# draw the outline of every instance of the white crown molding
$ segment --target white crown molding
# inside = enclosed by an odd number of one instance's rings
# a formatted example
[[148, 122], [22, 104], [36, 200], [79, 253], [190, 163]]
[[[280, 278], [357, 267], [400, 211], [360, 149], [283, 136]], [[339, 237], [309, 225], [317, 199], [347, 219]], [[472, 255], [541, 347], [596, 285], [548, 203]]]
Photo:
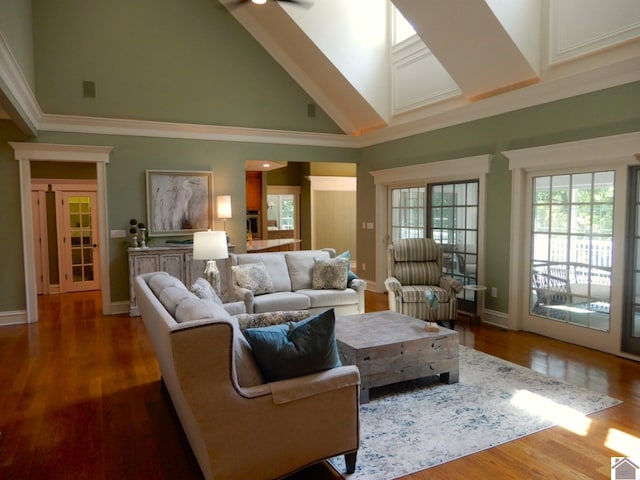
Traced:
[[9, 46], [1, 32], [0, 33], [0, 79], [5, 85], [9, 93], [17, 104], [13, 105], [18, 111], [25, 125], [34, 133], [36, 132], [42, 113], [36, 98]]
[[277, 144], [354, 148], [353, 142], [349, 136], [338, 134], [333, 134], [302, 132], [236, 127], [151, 121], [50, 114], [44, 114], [39, 125], [40, 130], [48, 131], [116, 135], [205, 140]]

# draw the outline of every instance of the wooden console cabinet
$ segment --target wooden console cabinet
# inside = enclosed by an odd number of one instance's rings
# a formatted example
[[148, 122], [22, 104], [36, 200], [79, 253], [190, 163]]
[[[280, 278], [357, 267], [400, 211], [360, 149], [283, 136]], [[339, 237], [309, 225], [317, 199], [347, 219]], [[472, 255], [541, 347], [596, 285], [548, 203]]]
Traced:
[[[193, 250], [192, 245], [184, 246], [151, 247], [145, 248], [128, 248], [128, 255], [130, 303], [129, 316], [139, 316], [133, 285], [133, 281], [136, 275], [158, 271], [164, 271], [179, 279], [189, 288], [198, 277], [202, 277], [205, 268], [206, 260], [193, 260]], [[217, 263], [221, 273], [221, 289], [223, 293], [228, 291], [228, 276], [231, 262], [219, 259]]]

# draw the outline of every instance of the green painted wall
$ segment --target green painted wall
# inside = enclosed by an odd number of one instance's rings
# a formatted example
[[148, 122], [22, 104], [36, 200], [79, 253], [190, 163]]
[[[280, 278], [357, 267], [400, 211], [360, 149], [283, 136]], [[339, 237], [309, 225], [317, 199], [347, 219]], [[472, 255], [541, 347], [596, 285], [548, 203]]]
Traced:
[[35, 86], [33, 48], [32, 13], [31, 0], [0, 0], [0, 31], [12, 52], [25, 78], [33, 90]]
[[[237, 246], [237, 251], [244, 251], [244, 246], [238, 239], [245, 238], [244, 214], [246, 209], [245, 198], [245, 160], [260, 158], [271, 160], [302, 161], [308, 163], [330, 158], [338, 162], [355, 162], [358, 150], [331, 148], [210, 141], [166, 139], [101, 135], [69, 134], [42, 132], [36, 141], [46, 143], [102, 145], [113, 146], [110, 162], [107, 166], [108, 229], [127, 229], [129, 218], [147, 221], [145, 173], [147, 169], [192, 170], [211, 170], [214, 174], [214, 194], [228, 194], [232, 196], [233, 218], [227, 221], [226, 226], [231, 238]], [[129, 241], [121, 239], [111, 239], [108, 246], [110, 262], [112, 301], [126, 300], [128, 296], [126, 249]], [[150, 240], [150, 245], [164, 245], [168, 237], [155, 237]], [[215, 228], [222, 229], [222, 220], [216, 220]], [[13, 181], [17, 184], [17, 162], [13, 161], [16, 171]], [[16, 208], [19, 216], [19, 208], [17, 203]]]
[[[314, 101], [288, 74], [216, 0], [113, 0], [105, 1], [67, 0], [61, 1], [33, 0], [34, 47], [36, 68], [36, 95], [44, 112], [52, 113], [122, 118], [316, 132], [342, 133], [336, 124], [318, 107], [314, 118], [307, 117], [307, 105]], [[83, 98], [83, 81], [95, 81], [96, 98]]]
[[7, 141], [27, 141], [26, 137], [9, 121], [0, 120], [0, 202], [3, 206], [0, 210], [0, 236], [0, 244], [4, 253], [0, 273], [0, 312], [8, 312], [25, 309], [24, 289], [25, 285], [22, 242], [22, 232], [20, 206], [19, 165], [14, 158], [14, 151]]
[[[366, 148], [362, 152], [362, 159], [358, 166], [357, 224], [375, 221], [375, 189], [370, 172], [394, 167], [432, 162], [484, 154], [495, 154], [487, 179], [485, 244], [486, 248], [486, 285], [498, 287], [499, 295], [496, 299], [486, 296], [486, 307], [501, 312], [508, 311], [511, 174], [508, 168], [508, 160], [500, 152], [510, 150], [631, 132], [640, 131], [640, 82], [507, 113]], [[358, 230], [358, 263], [367, 263], [367, 273], [376, 265], [374, 230]], [[373, 278], [373, 274], [362, 273], [363, 278]]]

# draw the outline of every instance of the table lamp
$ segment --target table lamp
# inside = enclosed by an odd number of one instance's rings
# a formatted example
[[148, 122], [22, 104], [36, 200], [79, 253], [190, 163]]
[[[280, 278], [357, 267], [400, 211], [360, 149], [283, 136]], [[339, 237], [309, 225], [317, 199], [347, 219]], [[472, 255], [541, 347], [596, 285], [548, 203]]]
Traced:
[[220, 294], [220, 273], [215, 260], [219, 259], [228, 258], [228, 253], [226, 235], [225, 231], [209, 231], [198, 232], [194, 233], [193, 244], [193, 258], [199, 260], [207, 260], [204, 276], [213, 287], [217, 294]]
[[[226, 220], [232, 218], [231, 199], [231, 195], [218, 195], [216, 200], [217, 204], [217, 218], [223, 219], [223, 228], [226, 234]], [[226, 235], [227, 245], [230, 241], [228, 234]]]

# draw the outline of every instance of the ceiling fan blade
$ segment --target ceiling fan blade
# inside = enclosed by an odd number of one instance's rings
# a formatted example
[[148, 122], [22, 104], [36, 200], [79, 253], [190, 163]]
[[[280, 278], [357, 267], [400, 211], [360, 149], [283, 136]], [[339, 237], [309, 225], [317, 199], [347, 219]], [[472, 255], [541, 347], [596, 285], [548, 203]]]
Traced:
[[[313, 1], [303, 0], [268, 0], [268, 2], [277, 2], [290, 3], [294, 5], [306, 8], [310, 8], [313, 4]], [[225, 6], [230, 9], [233, 9], [248, 3], [252, 3], [252, 0], [233, 0], [235, 1], [225, 2]]]

